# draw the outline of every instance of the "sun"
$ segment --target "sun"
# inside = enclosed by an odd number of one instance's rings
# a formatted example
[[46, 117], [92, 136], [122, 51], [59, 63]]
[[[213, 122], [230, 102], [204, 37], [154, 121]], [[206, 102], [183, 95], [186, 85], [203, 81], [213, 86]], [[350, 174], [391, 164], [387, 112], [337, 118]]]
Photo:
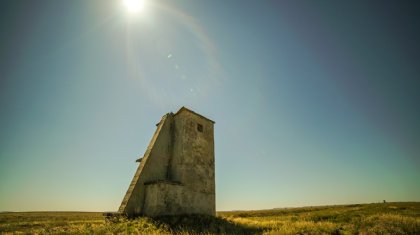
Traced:
[[134, 13], [141, 12], [144, 8], [145, 0], [123, 0], [123, 3], [129, 12]]

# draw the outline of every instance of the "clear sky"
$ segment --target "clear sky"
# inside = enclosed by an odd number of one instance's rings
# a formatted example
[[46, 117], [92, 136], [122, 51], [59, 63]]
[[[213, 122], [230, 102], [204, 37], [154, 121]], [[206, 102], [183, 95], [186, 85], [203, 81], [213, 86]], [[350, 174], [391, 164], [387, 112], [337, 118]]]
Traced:
[[420, 7], [418, 1], [304, 1], [147, 0], [141, 12], [129, 12], [119, 0], [48, 0], [28, 1], [6, 0], [0, 4], [0, 211], [61, 210], [116, 211], [137, 168], [135, 160], [144, 153], [157, 123], [164, 114], [185, 106], [215, 121], [216, 175], [217, 210], [254, 209], [315, 205], [377, 202], [382, 201], [420, 201]]

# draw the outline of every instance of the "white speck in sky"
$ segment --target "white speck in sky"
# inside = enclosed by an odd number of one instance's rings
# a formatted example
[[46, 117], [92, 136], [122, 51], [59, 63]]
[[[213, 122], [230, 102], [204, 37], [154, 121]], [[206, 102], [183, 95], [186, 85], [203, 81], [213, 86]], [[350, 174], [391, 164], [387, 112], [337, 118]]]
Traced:
[[168, 57], [168, 59], [172, 57], [172, 54], [168, 54], [167, 59]]
[[179, 69], [179, 67], [176, 63], [174, 66], [175, 69]]

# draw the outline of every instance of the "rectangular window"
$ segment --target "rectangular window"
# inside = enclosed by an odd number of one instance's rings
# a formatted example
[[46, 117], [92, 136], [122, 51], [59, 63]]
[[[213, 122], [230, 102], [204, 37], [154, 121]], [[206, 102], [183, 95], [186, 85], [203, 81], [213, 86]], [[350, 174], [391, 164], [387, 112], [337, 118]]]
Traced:
[[203, 132], [203, 126], [201, 124], [197, 124], [197, 129], [199, 132]]

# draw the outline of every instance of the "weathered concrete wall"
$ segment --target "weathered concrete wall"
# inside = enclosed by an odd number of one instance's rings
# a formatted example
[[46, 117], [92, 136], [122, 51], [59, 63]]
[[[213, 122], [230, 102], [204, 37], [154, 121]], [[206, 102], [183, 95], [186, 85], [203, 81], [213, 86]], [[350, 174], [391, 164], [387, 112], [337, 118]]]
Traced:
[[168, 114], [162, 118], [143, 158], [139, 166], [118, 212], [131, 216], [142, 214], [142, 210], [145, 193], [145, 188], [144, 183], [149, 181], [166, 180], [167, 176], [167, 169], [172, 149], [170, 145], [171, 139], [171, 124], [174, 118]]
[[129, 216], [142, 215], [151, 216], [181, 214], [204, 214], [215, 215], [215, 183], [214, 160], [214, 122], [186, 108], [182, 108], [175, 114], [170, 113], [164, 116], [160, 122], [120, 207], [119, 212]]
[[[185, 185], [188, 194], [199, 194], [201, 199], [194, 200], [202, 203], [195, 206], [202, 209], [194, 213], [215, 215], [215, 195], [214, 148], [214, 123], [192, 112], [185, 111], [179, 112], [174, 116], [174, 126], [175, 136], [173, 156], [172, 158], [170, 174], [172, 180], [178, 181]], [[202, 131], [198, 131], [198, 125], [202, 125]]]
[[143, 213], [148, 216], [167, 215], [174, 215], [179, 213], [184, 210], [183, 206], [183, 202], [184, 186], [179, 184], [175, 184], [168, 182], [160, 182], [146, 185], [146, 196], [145, 200]]
[[168, 182], [158, 182], [156, 183], [146, 185], [146, 195], [143, 213], [148, 216], [168, 215], [191, 214], [206, 214], [215, 215], [212, 211], [214, 207], [209, 201], [209, 200], [214, 202], [214, 198], [209, 197], [209, 195], [204, 193], [196, 192], [190, 190], [186, 187], [179, 184]]

